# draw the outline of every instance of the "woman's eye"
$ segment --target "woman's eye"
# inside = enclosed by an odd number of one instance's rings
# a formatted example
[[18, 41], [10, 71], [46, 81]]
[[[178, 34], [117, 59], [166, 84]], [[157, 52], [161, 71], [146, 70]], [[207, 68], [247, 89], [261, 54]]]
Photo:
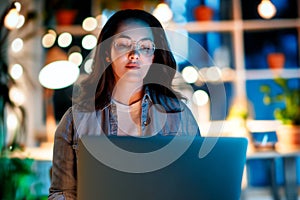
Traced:
[[150, 45], [146, 44], [148, 45], [141, 45], [139, 49], [141, 49], [139, 50], [146, 53], [151, 52], [153, 51], [153, 47], [154, 46]]
[[147, 44], [142, 44], [140, 45], [140, 49], [147, 50], [151, 50], [153, 48], [152, 44], [149, 44], [145, 43]]
[[122, 50], [126, 50], [131, 48], [131, 45], [127, 43], [118, 43], [117, 45], [118, 49]]
[[148, 52], [152, 51], [152, 48], [151, 47], [143, 46], [141, 48], [140, 46], [140, 51], [147, 53]]
[[132, 42], [130, 40], [123, 38], [119, 38], [115, 40], [114, 45], [115, 49], [118, 51], [123, 52], [128, 51], [130, 50], [132, 46]]
[[142, 49], [150, 49], [151, 47], [151, 45], [144, 44], [139, 47]]

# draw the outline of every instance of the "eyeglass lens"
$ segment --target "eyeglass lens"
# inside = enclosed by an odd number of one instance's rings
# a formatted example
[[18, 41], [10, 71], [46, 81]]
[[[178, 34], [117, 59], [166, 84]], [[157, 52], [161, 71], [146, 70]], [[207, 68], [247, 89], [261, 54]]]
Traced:
[[132, 40], [128, 38], [117, 38], [114, 42], [114, 48], [120, 53], [125, 53], [131, 51], [135, 48], [140, 54], [147, 56], [152, 56], [155, 50], [155, 46], [153, 42], [151, 40], [147, 39], [141, 40], [137, 42], [135, 42]]

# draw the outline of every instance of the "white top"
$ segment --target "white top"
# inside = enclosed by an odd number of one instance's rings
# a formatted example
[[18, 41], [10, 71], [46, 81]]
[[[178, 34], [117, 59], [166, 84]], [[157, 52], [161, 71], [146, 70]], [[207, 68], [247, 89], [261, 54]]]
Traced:
[[118, 136], [140, 136], [141, 134], [141, 109], [142, 99], [130, 105], [126, 105], [114, 100], [112, 101], [115, 103], [117, 110], [118, 131]]

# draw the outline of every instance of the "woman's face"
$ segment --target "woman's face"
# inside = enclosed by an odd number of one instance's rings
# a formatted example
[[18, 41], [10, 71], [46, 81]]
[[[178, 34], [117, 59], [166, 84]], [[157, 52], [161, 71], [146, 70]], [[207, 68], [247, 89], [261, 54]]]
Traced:
[[118, 29], [116, 34], [113, 39], [112, 44], [110, 57], [112, 62], [112, 67], [115, 79], [117, 82], [121, 79], [130, 82], [137, 82], [142, 83], [143, 79], [146, 75], [153, 61], [155, 48], [153, 41], [154, 41], [152, 32], [150, 27], [146, 24], [140, 21], [127, 21], [122, 24]]

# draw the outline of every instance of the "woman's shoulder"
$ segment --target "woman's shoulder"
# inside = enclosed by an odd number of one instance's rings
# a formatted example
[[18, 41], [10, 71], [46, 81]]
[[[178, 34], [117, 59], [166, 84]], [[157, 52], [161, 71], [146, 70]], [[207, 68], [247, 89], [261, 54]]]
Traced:
[[73, 120], [77, 118], [79, 117], [77, 116], [87, 115], [87, 114], [91, 115], [90, 114], [95, 112], [96, 111], [91, 111], [84, 108], [76, 104], [75, 104], [71, 106], [65, 111], [65, 112], [62, 118], [60, 119], [63, 120]]

